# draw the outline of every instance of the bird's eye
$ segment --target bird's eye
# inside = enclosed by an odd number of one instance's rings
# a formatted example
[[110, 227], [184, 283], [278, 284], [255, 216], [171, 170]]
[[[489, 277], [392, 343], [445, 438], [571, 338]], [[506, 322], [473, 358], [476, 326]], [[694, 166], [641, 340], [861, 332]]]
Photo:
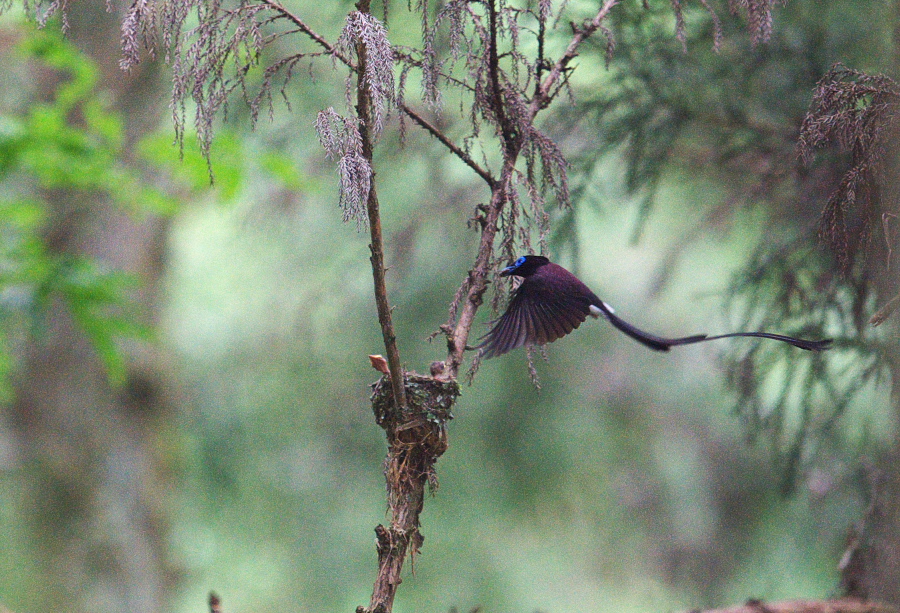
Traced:
[[524, 264], [526, 260], [525, 256], [520, 256], [515, 262], [513, 266], [518, 267]]

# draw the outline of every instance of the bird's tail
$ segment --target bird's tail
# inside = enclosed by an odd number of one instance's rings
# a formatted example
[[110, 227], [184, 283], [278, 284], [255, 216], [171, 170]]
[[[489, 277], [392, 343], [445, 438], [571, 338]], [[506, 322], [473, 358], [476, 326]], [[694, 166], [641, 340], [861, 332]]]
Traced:
[[611, 307], [602, 301], [598, 301], [600, 310], [613, 326], [635, 340], [654, 350], [661, 351], [667, 351], [673, 346], [696, 343], [708, 340], [705, 334], [696, 335], [674, 339], [661, 337], [645, 332], [641, 330], [615, 315]]
[[752, 337], [768, 339], [784, 342], [801, 349], [811, 351], [821, 351], [829, 349], [832, 342], [831, 338], [817, 341], [797, 338], [784, 335], [762, 332], [741, 332], [710, 336], [702, 334], [679, 338], [664, 338], [643, 331], [639, 329], [615, 315], [612, 308], [603, 301], [598, 299], [595, 305], [610, 322], [616, 328], [637, 341], [654, 350], [661, 351], [667, 351], [673, 346], [684, 345], [732, 337]]
[[801, 339], [784, 335], [762, 332], [739, 332], [705, 337], [703, 340], [713, 340], [732, 337], [753, 337], [770, 339], [784, 342], [801, 349], [811, 351], [821, 351], [829, 349], [833, 339], [828, 339], [816, 341], [812, 340]]

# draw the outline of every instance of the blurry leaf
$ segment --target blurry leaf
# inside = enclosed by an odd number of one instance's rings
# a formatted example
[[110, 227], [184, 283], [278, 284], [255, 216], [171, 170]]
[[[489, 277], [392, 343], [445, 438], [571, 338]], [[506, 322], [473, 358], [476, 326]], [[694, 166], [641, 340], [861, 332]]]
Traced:
[[46, 213], [42, 204], [36, 201], [22, 200], [16, 202], [6, 201], [0, 201], [0, 219], [3, 220], [5, 229], [14, 228], [18, 230], [35, 230], [43, 223], [46, 218]]
[[99, 72], [93, 62], [80, 52], [55, 29], [48, 28], [34, 31], [22, 41], [20, 48], [25, 56], [39, 60], [44, 65], [67, 73], [71, 79], [59, 86], [56, 92], [56, 100], [62, 108], [71, 109], [79, 102], [91, 95], [98, 81]]
[[119, 202], [138, 215], [146, 213], [164, 216], [171, 216], [178, 212], [181, 201], [176, 197], [154, 187], [145, 185], [141, 178], [124, 169], [118, 169], [110, 173], [112, 180], [108, 187], [110, 194]]
[[[221, 196], [218, 201], [231, 201], [237, 194], [242, 184], [244, 167], [243, 163], [244, 151], [241, 141], [235, 133], [227, 131], [220, 131], [212, 145], [209, 162], [203, 157], [198, 140], [194, 134], [182, 151], [176, 144], [169, 133], [159, 133], [146, 136], [138, 143], [137, 148], [140, 157], [160, 169], [164, 169], [193, 192], [208, 191], [212, 183]], [[211, 169], [214, 173], [214, 184], [210, 176]]]
[[103, 271], [87, 258], [68, 259], [60, 269], [61, 273], [56, 282], [67, 303], [69, 310], [79, 327], [90, 339], [94, 348], [104, 365], [111, 385], [120, 385], [124, 383], [127, 374], [125, 356], [116, 343], [119, 338], [149, 339], [151, 335], [149, 328], [136, 323], [133, 314], [128, 312], [131, 303], [125, 293], [127, 289], [136, 287], [138, 283], [135, 277], [116, 271]]
[[[15, 361], [8, 338], [38, 334], [46, 311], [52, 302], [62, 298], [79, 329], [88, 337], [113, 384], [125, 382], [127, 361], [118, 344], [121, 339], [150, 339], [150, 329], [137, 322], [129, 292], [139, 285], [133, 276], [105, 269], [92, 259], [59, 253], [48, 247], [42, 234], [48, 206], [40, 200], [40, 188], [97, 192], [134, 211], [168, 215], [177, 211], [178, 200], [153, 187], [148, 187], [143, 177], [122, 162], [124, 132], [122, 118], [105, 106], [97, 94], [99, 69], [58, 32], [48, 29], [33, 32], [17, 48], [28, 59], [61, 72], [58, 85], [50, 101], [33, 104], [20, 116], [0, 117], [0, 176], [11, 188], [0, 203], [0, 319], [5, 323], [0, 343], [0, 401], [8, 399], [10, 373]], [[234, 173], [223, 172], [226, 187], [234, 183]], [[240, 158], [232, 145], [230, 161]]]
[[294, 160], [285, 154], [278, 152], [268, 152], [261, 156], [261, 164], [264, 170], [282, 182], [285, 188], [294, 191], [310, 191], [312, 183], [308, 175], [298, 168]]

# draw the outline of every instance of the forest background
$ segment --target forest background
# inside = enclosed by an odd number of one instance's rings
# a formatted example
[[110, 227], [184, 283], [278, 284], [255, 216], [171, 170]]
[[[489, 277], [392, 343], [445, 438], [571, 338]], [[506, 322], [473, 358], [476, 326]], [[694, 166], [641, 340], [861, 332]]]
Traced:
[[[770, 25], [744, 10], [664, 2], [622, 2], [580, 50], [565, 91], [538, 123], [569, 161], [570, 208], [547, 202], [548, 226], [534, 228], [533, 245], [572, 270], [629, 321], [665, 336], [762, 326], [777, 333], [828, 333], [837, 347], [822, 358], [741, 338], [655, 354], [593, 320], [533, 360], [537, 386], [524, 350], [482, 364], [454, 407], [449, 449], [436, 465], [440, 488], [424, 502], [422, 549], [404, 572], [395, 610], [576, 611], [665, 611], [723, 606], [752, 599], [821, 598], [842, 594], [855, 544], [866, 532], [880, 464], [892, 452], [896, 412], [891, 384], [892, 319], [876, 330], [867, 320], [896, 293], [890, 270], [896, 220], [888, 205], [849, 221], [850, 248], [833, 239], [826, 206], [849, 161], [838, 147], [824, 165], [801, 160], [796, 145], [819, 82], [837, 62], [871, 74], [895, 74], [900, 63], [900, 2], [796, 2], [770, 6]], [[328, 58], [303, 58], [271, 107], [258, 114], [236, 96], [216, 125], [208, 162], [189, 121], [182, 150], [175, 142], [170, 74], [163, 53], [121, 72], [122, 14], [99, 3], [74, 3], [41, 29], [13, 8], [0, 20], [0, 190], [3, 411], [0, 429], [0, 606], [12, 611], [200, 611], [214, 589], [230, 611], [348, 611], [368, 601], [376, 566], [372, 527], [385, 520], [383, 432], [373, 423], [368, 387], [377, 377], [366, 356], [385, 351], [374, 304], [366, 227], [340, 219], [337, 172], [316, 137], [315, 114], [329, 107], [345, 109], [346, 75]], [[402, 135], [396, 110], [387, 122], [375, 155], [393, 318], [406, 367], [423, 372], [444, 354], [437, 331], [479, 245], [474, 219], [490, 194], [471, 169], [407, 119]], [[353, 4], [290, 2], [328, 40], [336, 42]], [[599, 3], [570, 1], [548, 37], [551, 52], [560, 54], [577, 23], [597, 13]], [[392, 44], [413, 45], [421, 38], [419, 16], [394, 2], [387, 20]], [[453, 134], [462, 102], [449, 93], [440, 110], [406, 101]], [[490, 289], [472, 336], [474, 340], [492, 317]], [[277, 58], [287, 38], [265, 52]], [[879, 225], [859, 232], [871, 216]]]

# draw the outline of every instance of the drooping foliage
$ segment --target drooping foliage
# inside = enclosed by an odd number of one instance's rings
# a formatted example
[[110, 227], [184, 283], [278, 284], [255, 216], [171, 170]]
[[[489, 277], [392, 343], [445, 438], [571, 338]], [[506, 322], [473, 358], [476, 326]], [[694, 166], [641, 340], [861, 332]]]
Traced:
[[[796, 356], [768, 344], [727, 352], [724, 363], [749, 437], [768, 441], [783, 474], [786, 491], [817, 459], [815, 450], [840, 444], [836, 421], [885, 375], [884, 346], [868, 324], [868, 315], [893, 294], [880, 280], [895, 240], [894, 213], [885, 205], [897, 196], [887, 195], [891, 136], [895, 131], [896, 85], [890, 80], [832, 66], [833, 58], [848, 54], [853, 29], [846, 19], [799, 8], [779, 12], [786, 25], [773, 31], [764, 14], [749, 18], [750, 33], [744, 33], [740, 18], [719, 19], [707, 11], [687, 12], [686, 54], [663, 35], [672, 23], [661, 8], [645, 12], [632, 8], [618, 13], [617, 45], [607, 86], [595, 92], [575, 92], [587, 103], [566, 119], [579, 126], [598, 125], [597, 138], [574, 142], [573, 163], [578, 170], [572, 196], [579, 205], [595, 205], [598, 196], [591, 179], [610, 154], [626, 159], [623, 188], [640, 202], [633, 237], [639, 240], [666, 177], [690, 172], [726, 187], [721, 203], [700, 203], [699, 215], [711, 231], [719, 231], [744, 214], [763, 215], [764, 232], [729, 287], [729, 326], [745, 329], [777, 329], [794, 335], [837, 338], [835, 349], [826, 356]], [[571, 246], [574, 234], [562, 225], [558, 238]], [[769, 40], [759, 46], [764, 31]]]

